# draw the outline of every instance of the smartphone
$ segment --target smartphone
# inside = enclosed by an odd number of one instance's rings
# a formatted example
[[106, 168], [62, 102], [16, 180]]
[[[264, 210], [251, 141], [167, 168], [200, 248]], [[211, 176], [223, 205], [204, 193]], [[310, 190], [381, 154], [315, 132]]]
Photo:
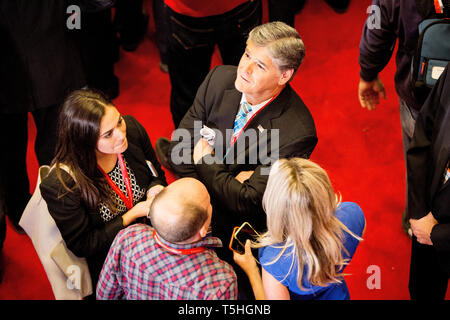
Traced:
[[244, 222], [240, 227], [234, 227], [232, 235], [230, 241], [229, 248], [234, 251], [240, 254], [245, 254], [245, 244], [247, 240], [255, 241], [259, 234], [248, 222]]

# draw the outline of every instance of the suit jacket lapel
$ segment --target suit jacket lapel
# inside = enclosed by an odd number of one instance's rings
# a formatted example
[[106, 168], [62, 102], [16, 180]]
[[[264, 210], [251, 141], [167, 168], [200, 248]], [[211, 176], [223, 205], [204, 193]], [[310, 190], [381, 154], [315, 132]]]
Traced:
[[[219, 130], [223, 138], [222, 143], [222, 147], [225, 156], [225, 151], [229, 148], [230, 144], [230, 140], [231, 136], [227, 138], [227, 129], [232, 130], [233, 129], [235, 117], [239, 109], [242, 93], [241, 93], [235, 89], [230, 89], [225, 91], [222, 100], [220, 104], [211, 114], [208, 120], [211, 124], [211, 125], [216, 127], [213, 129]], [[216, 138], [216, 148], [219, 147], [218, 142], [221, 143]], [[208, 122], [206, 125], [208, 126]]]
[[[448, 157], [449, 151], [448, 147], [444, 147], [442, 148], [441, 148], [437, 159], [438, 159], [433, 180], [432, 190], [441, 191], [444, 187], [448, 187], [450, 184], [449, 185], [450, 180], [449, 179], [446, 183], [442, 183], [444, 178], [444, 176], [448, 161]], [[438, 192], [434, 192], [431, 194], [435, 194]]]
[[[260, 129], [269, 130], [267, 134], [267, 145], [271, 144], [270, 143], [270, 129], [272, 129], [272, 120], [280, 117], [284, 111], [284, 109], [287, 104], [286, 102], [289, 96], [290, 85], [287, 85], [277, 97], [268, 105], [256, 115], [248, 125], [245, 130], [246, 131], [250, 129], [255, 130], [259, 141]], [[249, 150], [246, 148], [243, 150], [235, 150], [236, 152], [235, 158], [242, 157], [242, 153]], [[244, 135], [243, 133], [238, 140]]]
[[450, 143], [448, 139], [448, 135], [446, 133], [450, 132], [450, 126], [449, 122], [450, 116], [450, 112], [448, 109], [442, 116], [440, 127], [436, 139], [435, 144], [439, 151], [434, 153], [436, 167], [434, 169], [434, 174], [431, 187], [432, 195], [435, 195], [443, 189], [449, 186], [449, 181], [443, 183], [445, 169], [449, 160], [450, 148]]

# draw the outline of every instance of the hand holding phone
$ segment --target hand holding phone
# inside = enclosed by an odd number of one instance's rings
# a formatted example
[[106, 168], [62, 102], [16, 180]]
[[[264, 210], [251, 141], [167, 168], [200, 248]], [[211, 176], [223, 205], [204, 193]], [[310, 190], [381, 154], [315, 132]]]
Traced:
[[229, 249], [240, 254], [245, 254], [245, 245], [247, 240], [255, 241], [259, 234], [248, 222], [244, 222], [240, 227], [235, 227], [230, 240]]
[[233, 253], [233, 258], [237, 265], [239, 265], [244, 271], [248, 276], [251, 273], [259, 270], [257, 264], [258, 263], [254, 256], [252, 252], [250, 239], [245, 244], [245, 250], [244, 254], [241, 254], [235, 251]]

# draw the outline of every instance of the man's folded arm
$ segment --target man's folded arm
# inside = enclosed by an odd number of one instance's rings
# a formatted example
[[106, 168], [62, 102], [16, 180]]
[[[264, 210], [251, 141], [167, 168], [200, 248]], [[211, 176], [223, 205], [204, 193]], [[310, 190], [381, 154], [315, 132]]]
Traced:
[[[219, 163], [212, 163], [214, 160], [211, 155], [206, 155], [195, 167], [198, 177], [206, 186], [212, 197], [220, 201], [229, 210], [243, 215], [243, 219], [247, 215], [259, 211], [254, 209], [262, 207], [262, 197], [264, 193], [268, 178], [271, 164], [275, 163], [276, 159], [271, 159], [270, 163], [264, 165], [260, 165], [255, 168], [254, 172], [250, 178], [242, 183], [237, 180], [232, 172], [230, 172], [227, 165]], [[281, 147], [279, 151], [279, 158], [301, 157], [308, 158], [313, 150], [317, 142], [317, 137], [313, 136], [307, 136], [296, 142]]]

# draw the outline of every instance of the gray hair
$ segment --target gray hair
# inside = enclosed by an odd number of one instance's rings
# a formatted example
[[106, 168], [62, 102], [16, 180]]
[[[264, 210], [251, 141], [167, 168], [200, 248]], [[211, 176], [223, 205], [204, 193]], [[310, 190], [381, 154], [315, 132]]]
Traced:
[[266, 47], [268, 50], [270, 55], [274, 62], [282, 72], [290, 69], [294, 69], [294, 75], [301, 64], [305, 55], [305, 47], [301, 38], [296, 29], [282, 22], [277, 21], [260, 25], [254, 28], [249, 34], [248, 40], [261, 47]]

